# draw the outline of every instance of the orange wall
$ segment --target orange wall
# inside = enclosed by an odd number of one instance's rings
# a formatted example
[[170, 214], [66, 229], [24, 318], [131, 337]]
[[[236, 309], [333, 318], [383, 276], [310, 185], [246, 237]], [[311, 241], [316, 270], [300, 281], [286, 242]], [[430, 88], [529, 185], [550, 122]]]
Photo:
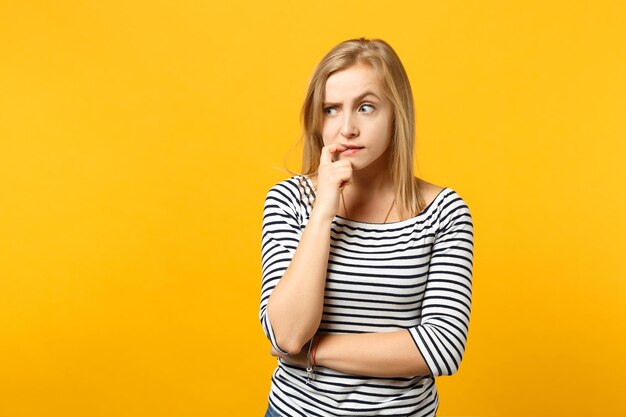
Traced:
[[469, 203], [475, 222], [474, 306], [466, 355], [458, 375], [440, 378], [441, 416], [624, 416], [623, 382], [626, 375], [626, 275], [623, 261], [625, 227], [626, 85], [626, 7], [619, 1], [480, 1], [332, 2], [68, 1], [0, 1], [0, 417], [159, 416], [259, 416], [263, 413], [274, 363], [257, 318], [260, 283], [260, 229], [263, 200], [268, 187], [289, 175], [273, 167], [299, 169], [298, 114], [309, 75], [322, 55], [339, 41], [360, 36], [384, 38], [399, 52], [412, 80], [417, 109], [419, 173], [427, 180], [456, 189]]

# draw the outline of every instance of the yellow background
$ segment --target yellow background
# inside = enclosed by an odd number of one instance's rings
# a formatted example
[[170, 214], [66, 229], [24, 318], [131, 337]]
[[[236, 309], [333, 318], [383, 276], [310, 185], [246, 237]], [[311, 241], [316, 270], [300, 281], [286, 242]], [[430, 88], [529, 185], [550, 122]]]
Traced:
[[262, 416], [274, 362], [258, 321], [260, 282], [260, 230], [263, 200], [270, 186], [290, 175], [279, 169], [299, 170], [299, 110], [310, 73], [325, 52], [340, 41], [361, 36], [386, 39], [397, 51], [410, 74], [416, 102], [419, 176], [454, 189], [469, 203], [475, 223], [474, 303], [466, 356], [458, 374], [437, 379], [441, 397], [440, 416], [623, 416], [626, 369], [625, 194], [626, 121], [626, 7], [622, 1], [348, 1], [344, 2], [138, 1], [0, 1], [0, 417], [61, 416]]

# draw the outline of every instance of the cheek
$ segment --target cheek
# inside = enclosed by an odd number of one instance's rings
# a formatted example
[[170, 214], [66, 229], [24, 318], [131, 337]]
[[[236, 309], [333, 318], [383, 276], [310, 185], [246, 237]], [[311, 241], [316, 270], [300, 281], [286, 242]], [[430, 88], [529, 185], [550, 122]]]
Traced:
[[326, 121], [322, 126], [321, 132], [322, 136], [325, 140], [332, 137], [333, 135], [334, 127], [332, 122]]
[[382, 133], [386, 137], [387, 141], [387, 143], [391, 142], [393, 134], [394, 126], [393, 120], [390, 116], [386, 123], [383, 125], [381, 134]]
[[383, 123], [377, 127], [376, 136], [382, 139], [380, 143], [385, 145], [386, 146], [391, 140], [392, 131], [392, 127], [391, 125], [386, 123]]

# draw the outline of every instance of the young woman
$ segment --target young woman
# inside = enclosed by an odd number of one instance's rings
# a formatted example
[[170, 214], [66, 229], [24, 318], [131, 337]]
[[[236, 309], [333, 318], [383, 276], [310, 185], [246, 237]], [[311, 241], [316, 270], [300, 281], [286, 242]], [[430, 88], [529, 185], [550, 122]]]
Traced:
[[313, 75], [302, 110], [304, 137], [303, 171], [271, 187], [265, 201], [262, 231], [262, 289], [259, 318], [279, 363], [272, 377], [267, 416], [435, 416], [439, 401], [434, 377], [456, 373], [466, 346], [470, 313], [473, 248], [473, 224], [467, 205], [453, 189], [438, 186], [413, 176], [414, 124], [413, 99], [408, 77], [397, 55], [385, 41], [358, 39], [341, 42], [322, 59]]

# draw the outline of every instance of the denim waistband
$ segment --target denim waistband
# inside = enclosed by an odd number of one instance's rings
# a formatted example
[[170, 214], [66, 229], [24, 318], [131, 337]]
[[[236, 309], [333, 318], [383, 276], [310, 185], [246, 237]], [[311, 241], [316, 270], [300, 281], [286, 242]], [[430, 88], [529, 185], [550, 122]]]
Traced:
[[268, 403], [268, 407], [266, 413], [264, 417], [280, 417], [279, 413]]

